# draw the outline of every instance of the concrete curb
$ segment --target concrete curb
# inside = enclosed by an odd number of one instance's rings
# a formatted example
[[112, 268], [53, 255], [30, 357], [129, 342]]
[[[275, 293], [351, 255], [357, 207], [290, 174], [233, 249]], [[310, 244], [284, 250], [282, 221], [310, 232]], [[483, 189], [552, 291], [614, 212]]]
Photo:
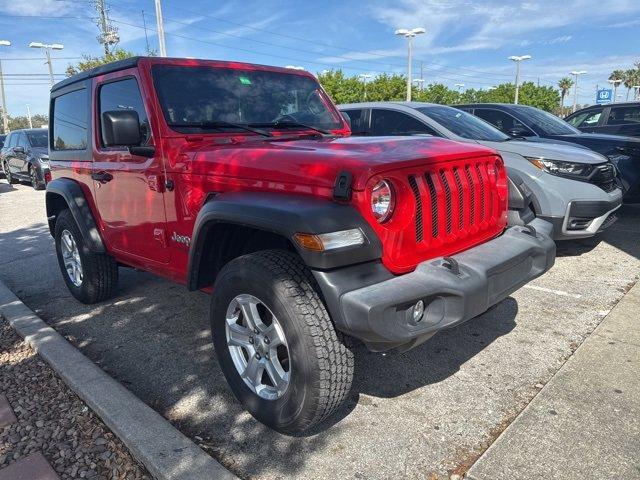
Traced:
[[131, 452], [157, 480], [190, 480], [233, 479], [237, 478], [185, 436], [176, 429], [166, 420], [93, 363], [36, 315], [25, 305], [0, 281], [0, 313], [9, 323], [56, 372], [75, 393], [85, 402], [122, 441]]

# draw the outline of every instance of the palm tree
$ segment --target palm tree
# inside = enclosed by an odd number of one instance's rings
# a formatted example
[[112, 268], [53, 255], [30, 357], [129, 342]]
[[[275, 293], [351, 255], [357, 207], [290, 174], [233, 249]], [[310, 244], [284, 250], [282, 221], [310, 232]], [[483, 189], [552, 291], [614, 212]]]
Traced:
[[614, 88], [613, 102], [617, 102], [617, 91], [618, 85], [624, 81], [627, 73], [623, 70], [614, 70], [609, 77], [609, 82], [613, 84]]
[[568, 77], [562, 77], [558, 82], [558, 86], [560, 90], [561, 96], [561, 113], [563, 112], [564, 106], [564, 100], [573, 85], [573, 80]]

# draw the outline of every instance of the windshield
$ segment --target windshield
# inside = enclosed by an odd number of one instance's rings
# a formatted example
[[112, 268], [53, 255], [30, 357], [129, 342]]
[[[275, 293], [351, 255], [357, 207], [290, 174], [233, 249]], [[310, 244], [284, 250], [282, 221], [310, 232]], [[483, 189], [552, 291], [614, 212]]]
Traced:
[[518, 108], [526, 118], [527, 123], [535, 130], [539, 130], [544, 135], [567, 135], [581, 132], [568, 123], [552, 114], [536, 108], [522, 106]]
[[[340, 129], [343, 125], [341, 116], [322, 92], [316, 79], [301, 75], [267, 71], [206, 67], [188, 67], [163, 65], [153, 67], [154, 83], [166, 121], [173, 129], [187, 133], [205, 130], [220, 130], [225, 122], [224, 131], [234, 131], [233, 124], [279, 128], [291, 128], [306, 129], [294, 124], [303, 124], [313, 129], [327, 130]], [[235, 131], [244, 131], [238, 127]]]
[[27, 132], [26, 134], [28, 138], [31, 147], [38, 148], [46, 148], [48, 145], [48, 131], [37, 131], [35, 132]]
[[426, 107], [420, 107], [416, 109], [438, 123], [448, 130], [461, 137], [474, 140], [499, 142], [507, 140], [509, 137], [484, 121], [466, 112], [451, 107], [434, 105]]

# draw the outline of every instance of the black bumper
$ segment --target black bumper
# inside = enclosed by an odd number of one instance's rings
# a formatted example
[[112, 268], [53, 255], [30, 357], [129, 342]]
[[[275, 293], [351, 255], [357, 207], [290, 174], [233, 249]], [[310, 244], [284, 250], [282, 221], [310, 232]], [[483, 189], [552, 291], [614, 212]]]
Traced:
[[[370, 349], [380, 351], [398, 347], [409, 349], [421, 343], [440, 330], [455, 326], [480, 314], [550, 268], [555, 261], [555, 244], [550, 238], [552, 226], [544, 220], [536, 219], [527, 226], [514, 226], [507, 229], [501, 236], [452, 257], [453, 262], [440, 258], [423, 262], [411, 273], [393, 276], [380, 265], [367, 264], [328, 272], [313, 272], [322, 290], [330, 312], [338, 329], [365, 342]], [[425, 303], [424, 314], [418, 322], [413, 320], [413, 307], [420, 299]]]

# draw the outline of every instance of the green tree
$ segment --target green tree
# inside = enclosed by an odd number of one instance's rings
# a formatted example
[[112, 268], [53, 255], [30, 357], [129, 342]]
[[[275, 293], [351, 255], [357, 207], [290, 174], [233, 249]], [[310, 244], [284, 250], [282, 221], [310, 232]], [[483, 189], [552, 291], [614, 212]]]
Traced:
[[564, 100], [572, 86], [574, 82], [570, 77], [562, 77], [558, 82], [558, 86], [560, 90], [560, 94], [561, 98], [560, 104], [561, 114], [563, 113], [564, 107]]
[[[19, 129], [25, 129], [29, 128], [29, 124], [27, 116], [16, 116], [14, 117], [9, 117], [9, 128], [11, 131]], [[32, 122], [33, 128], [39, 128], [44, 125], [48, 125], [48, 115], [36, 114], [32, 116]]]
[[[86, 54], [82, 55], [82, 60], [74, 65], [69, 64], [65, 72], [68, 77], [83, 71], [116, 61], [136, 56], [135, 53], [121, 49], [117, 49], [112, 52], [102, 56], [96, 57]], [[149, 56], [155, 56], [152, 52]]]

